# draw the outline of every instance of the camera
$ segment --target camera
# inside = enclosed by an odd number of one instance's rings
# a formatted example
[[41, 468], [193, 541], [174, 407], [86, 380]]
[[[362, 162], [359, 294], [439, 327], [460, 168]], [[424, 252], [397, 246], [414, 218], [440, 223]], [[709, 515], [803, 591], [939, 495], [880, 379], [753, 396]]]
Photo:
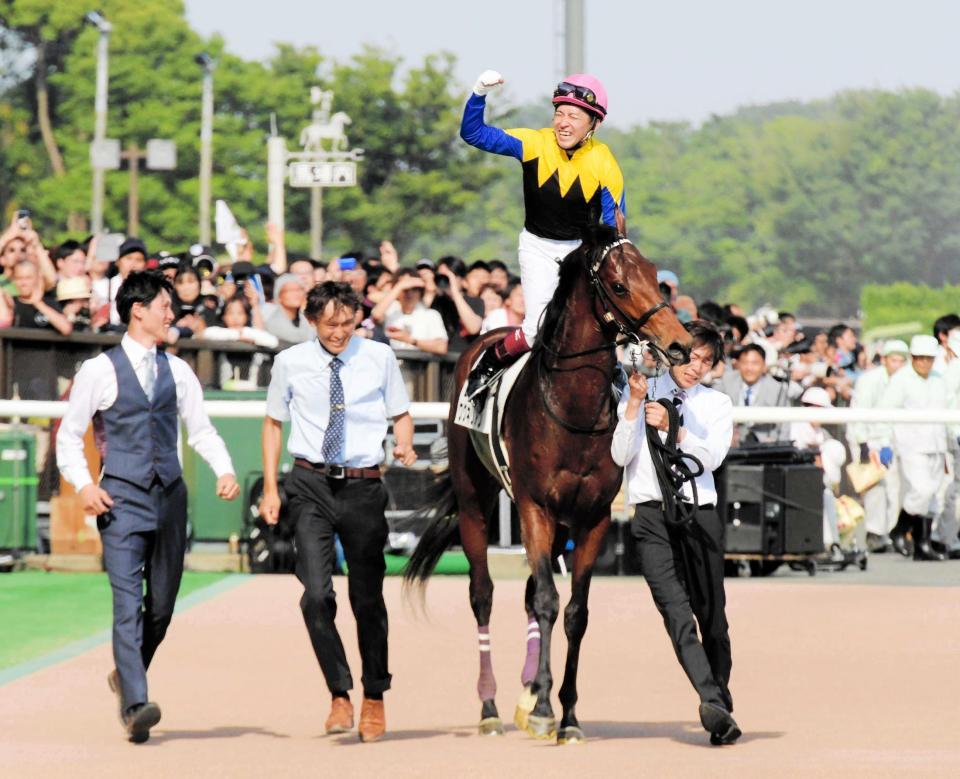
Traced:
[[448, 277], [444, 275], [437, 274], [436, 279], [436, 283], [437, 289], [441, 291], [445, 291], [449, 290], [450, 286], [450, 281]]
[[17, 224], [22, 229], [26, 229], [29, 227], [28, 222], [32, 212], [26, 208], [20, 208], [16, 213]]
[[341, 270], [352, 270], [356, 269], [357, 265], [357, 261], [355, 257], [343, 257], [338, 260], [338, 264]]

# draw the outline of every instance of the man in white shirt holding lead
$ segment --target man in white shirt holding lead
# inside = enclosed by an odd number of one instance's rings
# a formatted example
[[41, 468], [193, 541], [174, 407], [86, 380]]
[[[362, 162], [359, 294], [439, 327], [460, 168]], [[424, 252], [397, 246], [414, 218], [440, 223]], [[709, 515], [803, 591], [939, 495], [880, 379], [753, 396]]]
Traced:
[[[119, 345], [83, 363], [74, 380], [67, 409], [57, 436], [57, 462], [62, 475], [76, 488], [86, 513], [95, 515], [103, 546], [103, 559], [113, 592], [113, 651], [116, 667], [108, 676], [109, 686], [118, 698], [121, 721], [134, 744], [146, 741], [161, 715], [159, 706], [148, 698], [146, 672], [171, 620], [182, 574], [186, 541], [187, 491], [182, 478], [177, 446], [181, 419], [185, 424], [189, 443], [207, 462], [217, 476], [216, 495], [230, 501], [240, 495], [230, 456], [203, 408], [202, 388], [187, 363], [157, 350], [173, 320], [170, 284], [161, 275], [147, 272], [131, 272], [119, 288], [116, 300], [118, 315], [128, 329]], [[92, 420], [102, 462], [102, 477], [95, 483], [83, 453], [83, 438]]]
[[348, 569], [349, 600], [356, 620], [362, 667], [363, 702], [357, 731], [362, 742], [376, 741], [385, 734], [384, 694], [391, 686], [387, 652], [388, 618], [383, 596], [384, 550], [388, 534], [385, 512], [388, 497], [380, 472], [389, 420], [393, 420], [395, 460], [409, 466], [416, 461], [409, 401], [395, 354], [389, 346], [354, 335], [361, 300], [348, 284], [327, 281], [308, 292], [305, 315], [315, 328], [316, 338], [278, 353], [273, 364], [262, 436], [264, 491], [259, 510], [267, 523], [275, 524], [279, 519], [280, 501], [277, 476], [284, 420], [291, 422], [287, 447], [295, 463], [284, 484], [297, 545], [296, 573], [305, 588], [300, 604], [310, 639], [332, 698], [330, 714], [324, 726], [328, 734], [351, 731], [355, 714], [348, 695], [354, 682], [336, 624], [337, 602], [331, 578], [336, 564], [334, 534], [340, 537]]
[[[694, 340], [689, 360], [654, 380], [651, 395], [647, 398], [647, 380], [637, 372], [629, 378], [630, 394], [622, 400], [611, 449], [614, 461], [625, 467], [628, 504], [636, 506], [631, 529], [638, 542], [641, 568], [679, 661], [700, 698], [700, 720], [714, 745], [731, 744], [742, 734], [732, 716], [733, 704], [728, 686], [732, 662], [724, 593], [724, 528], [716, 507], [717, 493], [712, 472], [721, 466], [731, 445], [733, 430], [732, 402], [726, 394], [701, 385], [701, 381], [723, 357], [723, 339], [712, 326], [698, 320], [685, 325]], [[703, 473], [695, 478], [697, 507], [690, 522], [679, 524], [666, 516], [663, 495], [647, 439], [647, 427], [656, 428], [663, 440], [669, 428], [668, 413], [658, 400], [670, 399], [680, 412], [680, 427], [677, 440], [679, 451], [697, 458], [703, 466]], [[694, 497], [690, 481], [682, 486], [682, 500], [691, 510]]]

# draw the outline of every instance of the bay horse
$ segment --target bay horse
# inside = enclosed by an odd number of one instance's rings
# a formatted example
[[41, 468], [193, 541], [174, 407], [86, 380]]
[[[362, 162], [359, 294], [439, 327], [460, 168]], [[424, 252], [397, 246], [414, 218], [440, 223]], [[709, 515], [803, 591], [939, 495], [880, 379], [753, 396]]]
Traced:
[[[660, 295], [654, 265], [611, 227], [590, 228], [582, 244], [561, 262], [557, 289], [545, 312], [530, 359], [517, 378], [504, 413], [502, 433], [509, 460], [522, 537], [531, 573], [525, 595], [529, 623], [528, 640], [528, 660], [522, 679], [526, 687], [517, 710], [516, 723], [533, 736], [569, 744], [585, 739], [575, 713], [580, 645], [587, 626], [587, 599], [593, 566], [611, 521], [611, 504], [619, 488], [623, 472], [612, 460], [610, 449], [617, 407], [612, 388], [618, 336], [647, 339], [653, 350], [673, 365], [685, 361], [691, 338]], [[449, 475], [447, 501], [440, 501], [405, 570], [406, 585], [418, 583], [423, 587], [444, 550], [454, 541], [457, 529], [470, 567], [469, 599], [479, 628], [481, 670], [477, 690], [482, 703], [480, 733], [497, 735], [504, 730], [495, 704], [496, 683], [492, 668], [489, 631], [493, 589], [487, 561], [487, 525], [502, 486], [481, 462], [470, 437], [477, 434], [453, 423], [460, 390], [479, 354], [509, 332], [502, 329], [483, 335], [462, 354], [455, 368], [455, 387], [448, 424]], [[571, 596], [563, 617], [568, 649], [561, 690], [562, 718], [558, 732], [551, 702], [550, 638], [560, 608], [551, 564], [566, 542], [567, 533], [573, 541]]]

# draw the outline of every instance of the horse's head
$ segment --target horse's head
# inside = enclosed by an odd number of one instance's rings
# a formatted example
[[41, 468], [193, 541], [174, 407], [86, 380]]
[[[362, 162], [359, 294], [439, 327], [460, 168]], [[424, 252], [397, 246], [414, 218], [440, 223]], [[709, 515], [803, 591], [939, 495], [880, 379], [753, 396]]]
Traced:
[[589, 237], [587, 247], [590, 277], [603, 311], [601, 317], [604, 322], [624, 334], [648, 339], [655, 350], [673, 365], [681, 364], [687, 360], [691, 346], [691, 337], [660, 293], [654, 264], [645, 258], [634, 245], [611, 229], [605, 227]]

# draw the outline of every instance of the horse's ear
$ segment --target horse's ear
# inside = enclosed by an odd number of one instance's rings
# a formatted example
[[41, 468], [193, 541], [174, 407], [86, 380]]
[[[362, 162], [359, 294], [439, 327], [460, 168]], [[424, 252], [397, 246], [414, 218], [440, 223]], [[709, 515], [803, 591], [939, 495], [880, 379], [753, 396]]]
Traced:
[[615, 224], [617, 231], [621, 236], [626, 237], [627, 231], [625, 216], [623, 212], [617, 204], [615, 207]]

